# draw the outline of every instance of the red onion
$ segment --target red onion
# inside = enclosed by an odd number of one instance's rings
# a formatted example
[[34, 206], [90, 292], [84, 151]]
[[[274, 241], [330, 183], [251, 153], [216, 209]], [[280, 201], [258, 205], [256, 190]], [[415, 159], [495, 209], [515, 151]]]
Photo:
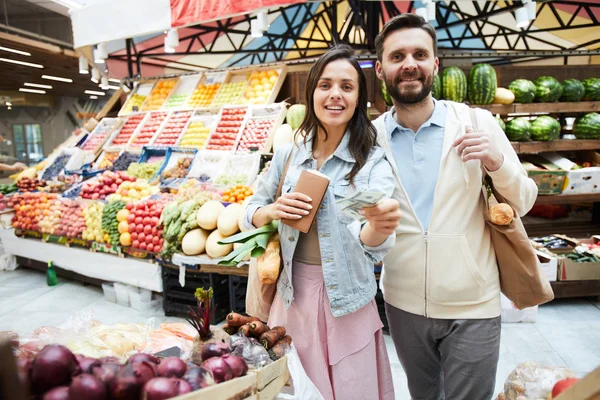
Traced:
[[38, 353], [31, 364], [30, 377], [32, 386], [35, 393], [43, 393], [55, 387], [70, 384], [72, 377], [81, 373], [81, 369], [73, 353], [67, 347], [60, 345], [47, 345]]
[[99, 359], [100, 362], [101, 360], [101, 363], [118, 363], [120, 362], [119, 358], [112, 356], [107, 356]]
[[42, 399], [43, 400], [70, 400], [69, 393], [69, 387], [67, 386], [61, 386], [56, 388], [55, 388], [45, 393]]
[[247, 364], [244, 358], [236, 355], [226, 354], [221, 357], [230, 367], [233, 373], [233, 377], [235, 378], [246, 375], [248, 368]]
[[217, 383], [219, 383], [233, 379], [233, 372], [228, 364], [220, 357], [212, 357], [202, 363], [202, 367], [203, 367], [211, 372], [214, 380]]
[[163, 359], [158, 367], [158, 375], [162, 377], [173, 377], [180, 378], [184, 376], [187, 370], [187, 365], [183, 360], [178, 357], [168, 357]]
[[105, 384], [100, 379], [93, 375], [86, 373], [74, 377], [69, 388], [69, 397], [74, 400], [80, 399], [85, 400], [105, 400], [107, 397], [107, 392]]
[[146, 383], [143, 390], [142, 397], [143, 400], [165, 400], [179, 395], [188, 393], [192, 391], [191, 386], [185, 380], [174, 378], [157, 377]]
[[98, 378], [103, 382], [104, 382], [107, 387], [111, 387], [111, 386], [117, 375], [120, 369], [120, 364], [111, 362], [107, 362], [97, 366], [92, 367], [92, 374]]
[[18, 357], [17, 360], [17, 366], [18, 374], [19, 378], [23, 385], [29, 387], [30, 380], [29, 377], [31, 364], [32, 360], [28, 358], [22, 357]]
[[79, 363], [83, 373], [92, 373], [93, 368], [102, 364], [100, 360], [92, 358], [84, 357], [80, 357], [82, 358], [78, 358]]
[[156, 376], [154, 370], [153, 364], [146, 361], [125, 365], [123, 368], [121, 368], [111, 386], [111, 392], [115, 399], [120, 400], [138, 399], [144, 385], [150, 380]]
[[223, 356], [221, 355], [230, 353], [230, 348], [228, 344], [219, 342], [217, 343], [208, 343], [203, 345], [201, 349], [201, 353], [200, 353], [202, 361], [208, 360], [210, 358]]
[[202, 367], [197, 367], [193, 368], [189, 368], [187, 372], [183, 377], [191, 386], [193, 391], [210, 386], [215, 384], [213, 377], [211, 372], [206, 369]]
[[161, 363], [160, 359], [149, 354], [142, 353], [138, 353], [133, 355], [127, 360], [126, 364], [131, 364], [139, 362], [146, 361], [157, 365]]

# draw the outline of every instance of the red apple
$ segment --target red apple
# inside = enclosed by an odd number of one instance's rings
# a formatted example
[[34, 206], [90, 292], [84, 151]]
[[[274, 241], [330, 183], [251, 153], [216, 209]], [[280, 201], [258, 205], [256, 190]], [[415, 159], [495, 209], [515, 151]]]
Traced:
[[561, 393], [574, 384], [580, 379], [576, 378], [565, 378], [567, 379], [563, 379], [556, 382], [552, 389], [552, 397], [553, 399], [557, 397]]

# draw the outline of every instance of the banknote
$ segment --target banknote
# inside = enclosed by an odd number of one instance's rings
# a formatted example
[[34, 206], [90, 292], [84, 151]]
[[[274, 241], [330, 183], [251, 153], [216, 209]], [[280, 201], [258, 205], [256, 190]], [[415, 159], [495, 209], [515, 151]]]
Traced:
[[362, 208], [374, 206], [384, 197], [384, 193], [372, 191], [362, 192], [357, 191], [350, 196], [336, 201], [336, 203], [342, 210], [346, 214], [362, 223], [366, 221], [364, 217], [359, 213]]

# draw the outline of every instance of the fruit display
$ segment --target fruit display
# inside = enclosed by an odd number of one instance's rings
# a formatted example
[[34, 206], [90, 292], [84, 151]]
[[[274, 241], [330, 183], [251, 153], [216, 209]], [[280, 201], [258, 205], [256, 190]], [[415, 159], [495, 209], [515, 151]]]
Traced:
[[214, 98], [211, 104], [212, 107], [219, 107], [230, 104], [233, 105], [241, 103], [241, 97], [247, 84], [246, 80], [235, 82], [230, 82], [222, 84], [220, 89], [217, 94]]
[[140, 111], [141, 108], [145, 101], [147, 96], [138, 93], [134, 93], [130, 98], [121, 111], [121, 115], [126, 115], [135, 112]]
[[275, 120], [271, 118], [263, 118], [259, 119], [250, 119], [245, 126], [240, 140], [236, 150], [237, 153], [248, 153], [252, 151], [262, 151], [267, 143], [269, 136], [275, 122]]
[[306, 110], [306, 106], [303, 104], [294, 104], [288, 108], [286, 116], [286, 121], [290, 126], [293, 130], [298, 128], [301, 124], [305, 116]]
[[[443, 98], [442, 95], [442, 81], [439, 73], [434, 76], [432, 87], [432, 95], [435, 99], [439, 100]], [[384, 87], [387, 97], [384, 96], [384, 100], [388, 106], [392, 106], [393, 102], [391, 97], [387, 91], [387, 88], [384, 81], [381, 82], [383, 92]]]
[[117, 214], [120, 210], [125, 208], [126, 203], [121, 201], [114, 201], [106, 204], [103, 210], [102, 215], [102, 230], [105, 236], [104, 235], [105, 242], [115, 245], [118, 245], [120, 236], [118, 229], [118, 225]]
[[473, 104], [491, 104], [494, 98], [497, 85], [497, 75], [495, 69], [489, 64], [476, 64], [470, 70], [468, 78], [468, 99]]
[[156, 133], [168, 115], [168, 112], [154, 112], [150, 113], [148, 117], [134, 139], [133, 139], [129, 147], [139, 149], [149, 144]]
[[119, 156], [119, 152], [117, 151], [112, 152], [104, 151], [98, 160], [97, 165], [98, 166], [94, 165], [95, 169], [106, 169], [112, 166]]
[[129, 181], [129, 180], [121, 183], [114, 194], [110, 195], [107, 199], [109, 201], [138, 201], [151, 195], [157, 193], [159, 189], [155, 186], [151, 186], [146, 180], [141, 180]]
[[174, 146], [183, 132], [189, 120], [193, 113], [192, 111], [184, 111], [182, 112], [173, 112], [167, 120], [164, 127], [152, 143], [153, 146]]
[[110, 146], [126, 146], [129, 142], [134, 133], [144, 118], [146, 114], [137, 114], [129, 117], [119, 131], [113, 138], [109, 145]]
[[245, 185], [238, 184], [231, 187], [223, 192], [221, 200], [224, 202], [235, 203], [241, 204], [246, 198], [251, 196], [254, 194], [253, 190], [249, 187]]
[[563, 88], [559, 81], [553, 77], [547, 76], [542, 76], [535, 79], [533, 83], [535, 84], [536, 88], [535, 98], [534, 101], [537, 102], [555, 102], [562, 96]]
[[228, 187], [235, 185], [239, 185], [244, 184], [248, 181], [248, 174], [221, 174], [214, 179], [214, 184], [223, 186]]
[[47, 167], [42, 176], [42, 180], [48, 180], [52, 179], [60, 174], [69, 161], [72, 155], [67, 154], [63, 154], [58, 156], [51, 165]]
[[18, 187], [16, 183], [11, 183], [13, 184], [0, 184], [0, 194], [4, 195], [16, 192], [18, 189]]
[[531, 131], [531, 140], [540, 141], [549, 141], [554, 140], [559, 138], [561, 130], [561, 126], [558, 120], [550, 116], [538, 116], [531, 124], [532, 128]]
[[200, 83], [188, 100], [187, 106], [191, 108], [195, 108], [208, 107], [212, 102], [215, 96], [221, 87], [221, 83], [214, 83], [208, 84]]
[[30, 192], [38, 190], [38, 187], [42, 187], [46, 185], [44, 180], [36, 179], [32, 179], [27, 177], [23, 177], [18, 180], [16, 184], [20, 192]]
[[54, 222], [53, 228], [50, 234], [61, 236], [65, 236], [73, 238], [80, 238], [83, 231], [87, 228], [83, 214], [84, 207], [81, 202], [74, 200], [62, 200], [58, 202], [57, 210], [58, 208], [58, 213], [56, 213], [58, 220]]
[[178, 86], [176, 87], [162, 107], [162, 109], [167, 110], [178, 108], [184, 106], [194, 91], [199, 80], [202, 75], [192, 75], [190, 76], [184, 76], [180, 77]]
[[13, 196], [8, 203], [8, 207], [13, 208], [15, 212], [12, 222], [12, 228], [30, 231], [39, 231], [40, 227], [39, 224], [43, 217], [49, 216], [51, 208], [57, 196], [55, 194], [37, 193], [25, 193]]
[[85, 151], [98, 152], [100, 149], [114, 129], [119, 122], [119, 119], [107, 118], [103, 118], [100, 122], [84, 143], [82, 148]]
[[154, 87], [151, 92], [146, 101], [142, 107], [141, 111], [154, 111], [159, 109], [163, 104], [175, 86], [177, 82], [177, 78], [173, 79], [159, 80]]
[[494, 98], [492, 103], [495, 104], [511, 104], [515, 101], [515, 96], [513, 92], [505, 88], [499, 87], [496, 88], [496, 89]]
[[104, 206], [103, 202], [94, 202], [87, 207], [83, 209], [83, 217], [86, 223], [86, 227], [83, 231], [81, 235], [82, 239], [90, 241], [95, 241], [100, 243], [104, 243], [104, 235], [102, 231], [102, 217]]
[[515, 103], [532, 103], [535, 97], [536, 88], [535, 84], [531, 81], [526, 79], [516, 79], [510, 83], [508, 88], [515, 96]]
[[506, 123], [506, 128], [505, 132], [510, 141], [530, 141], [532, 127], [530, 121], [526, 118], [522, 117], [518, 117], [513, 119]]
[[108, 196], [116, 192], [120, 185], [125, 181], [135, 181], [135, 177], [130, 176], [123, 172], [104, 171], [97, 181], [91, 183], [87, 182], [82, 186], [81, 195], [82, 198], [95, 200], [104, 199]]
[[140, 155], [135, 153], [129, 152], [122, 152], [115, 161], [112, 166], [110, 170], [119, 171], [126, 171], [131, 163], [138, 161]]
[[183, 178], [187, 176], [188, 172], [193, 160], [193, 157], [182, 157], [177, 160], [175, 165], [165, 170], [160, 176], [164, 179], [179, 178]]
[[276, 70], [269, 70], [267, 71], [255, 71], [250, 74], [248, 84], [244, 91], [242, 102], [252, 104], [266, 104], [270, 97], [273, 89], [279, 77], [279, 72]]
[[582, 81], [585, 91], [583, 98], [584, 101], [600, 101], [600, 78], [587, 78]]
[[573, 127], [573, 133], [577, 139], [600, 139], [600, 113], [587, 113], [576, 118]]
[[131, 163], [127, 170], [127, 174], [136, 178], [148, 180], [155, 176], [164, 162], [164, 156], [163, 159], [154, 161], [150, 159], [148, 162], [136, 163]]
[[52, 193], [61, 193], [68, 189], [81, 178], [77, 175], [63, 175], [58, 177], [54, 180], [50, 181], [46, 181], [45, 185], [39, 190]]
[[559, 100], [559, 101], [564, 102], [575, 102], [580, 101], [583, 97], [585, 93], [585, 88], [583, 84], [579, 80], [575, 79], [567, 79], [561, 83], [563, 90], [563, 92]]
[[206, 146], [206, 150], [231, 150], [233, 149], [240, 131], [247, 109], [246, 107], [240, 107], [238, 108], [223, 108], [222, 111], [221, 117], [214, 131], [211, 135]]
[[126, 208], [118, 217], [120, 219], [118, 227], [120, 234], [120, 242], [122, 246], [130, 246], [137, 249], [154, 253], [160, 253], [164, 244], [163, 231], [160, 226], [160, 219], [165, 205], [163, 201], [157, 200], [147, 200], [147, 201], [136, 203], [127, 203]]
[[458, 102], [464, 102], [467, 97], [467, 79], [462, 69], [452, 66], [444, 69], [442, 73], [441, 84], [442, 82], [442, 98], [448, 100]]
[[206, 125], [205, 121], [192, 121], [188, 126], [179, 144], [180, 147], [190, 147], [199, 149], [203, 149], [208, 138], [210, 134], [210, 128]]

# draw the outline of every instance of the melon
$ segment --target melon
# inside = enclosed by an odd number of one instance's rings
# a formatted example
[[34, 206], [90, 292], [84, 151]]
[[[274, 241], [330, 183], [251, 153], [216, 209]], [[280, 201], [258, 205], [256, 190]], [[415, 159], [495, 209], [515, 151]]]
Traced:
[[306, 106], [302, 104], [295, 104], [290, 106], [287, 112], [286, 117], [286, 122], [291, 126], [292, 130], [296, 130], [301, 124], [305, 116], [306, 110]]

